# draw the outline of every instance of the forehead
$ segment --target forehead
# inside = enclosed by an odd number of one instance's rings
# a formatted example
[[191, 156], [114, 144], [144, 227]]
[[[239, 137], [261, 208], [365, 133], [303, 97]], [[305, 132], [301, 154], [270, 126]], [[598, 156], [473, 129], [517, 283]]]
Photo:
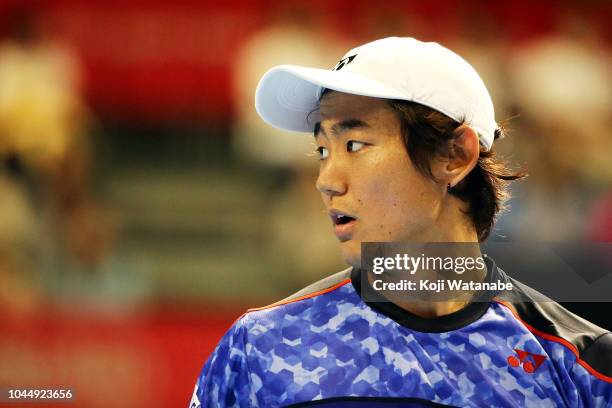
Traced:
[[324, 95], [320, 102], [319, 111], [322, 123], [328, 120], [341, 120], [351, 118], [367, 121], [370, 126], [376, 126], [377, 124], [388, 123], [391, 118], [397, 118], [393, 111], [385, 99], [368, 97], [343, 93], [334, 91]]

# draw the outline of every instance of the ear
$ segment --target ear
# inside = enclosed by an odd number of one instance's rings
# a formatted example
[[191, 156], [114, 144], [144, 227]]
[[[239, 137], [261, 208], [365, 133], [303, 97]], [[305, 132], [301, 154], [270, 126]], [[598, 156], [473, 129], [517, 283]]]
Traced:
[[455, 131], [456, 137], [448, 143], [450, 143], [447, 155], [443, 157], [432, 166], [432, 171], [437, 180], [444, 183], [445, 189], [448, 184], [452, 187], [456, 186], [461, 180], [463, 180], [476, 165], [479, 157], [480, 151], [479, 139], [477, 134], [473, 129], [466, 125], [461, 125]]

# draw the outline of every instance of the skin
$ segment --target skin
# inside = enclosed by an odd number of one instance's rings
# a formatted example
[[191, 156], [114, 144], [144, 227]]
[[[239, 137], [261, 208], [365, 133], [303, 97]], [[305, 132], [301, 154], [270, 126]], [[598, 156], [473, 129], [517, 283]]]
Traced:
[[[399, 118], [383, 99], [366, 97], [331, 91], [322, 98], [319, 110], [321, 120], [315, 129], [315, 138], [321, 160], [316, 186], [328, 211], [337, 210], [356, 219], [349, 230], [337, 235], [341, 243], [342, 254], [348, 265], [360, 267], [361, 242], [383, 241], [424, 242], [478, 242], [474, 225], [465, 213], [466, 203], [447, 193], [447, 184], [454, 186], [475, 167], [479, 155], [478, 137], [472, 129], [464, 125], [457, 130], [458, 136], [454, 143], [452, 156], [434, 158], [431, 163], [434, 180], [422, 174], [412, 165], [401, 136]], [[464, 306], [465, 302], [437, 302], [429, 304], [418, 304], [408, 302], [399, 306], [422, 316], [436, 316], [453, 312]]]

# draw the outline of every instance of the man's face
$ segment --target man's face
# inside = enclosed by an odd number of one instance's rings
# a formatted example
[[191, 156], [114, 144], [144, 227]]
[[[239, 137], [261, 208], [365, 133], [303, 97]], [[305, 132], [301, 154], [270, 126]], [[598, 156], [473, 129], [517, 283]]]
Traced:
[[340, 241], [345, 262], [353, 266], [360, 266], [360, 242], [392, 241], [415, 242], [435, 241], [437, 224], [442, 203], [443, 187], [418, 172], [411, 163], [401, 135], [399, 118], [385, 100], [334, 92], [323, 96], [320, 106], [321, 123], [315, 130], [315, 137], [321, 157], [319, 175], [316, 183], [334, 225], [334, 232]]

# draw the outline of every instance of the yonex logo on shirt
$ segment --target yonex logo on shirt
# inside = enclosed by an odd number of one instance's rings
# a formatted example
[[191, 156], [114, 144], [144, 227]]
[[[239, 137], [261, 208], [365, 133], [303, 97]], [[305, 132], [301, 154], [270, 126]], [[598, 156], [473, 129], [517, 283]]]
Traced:
[[[522, 366], [525, 372], [532, 373], [536, 371], [542, 364], [547, 357], [545, 356], [531, 353], [518, 349], [514, 349], [514, 350], [518, 356], [518, 359], [516, 356], [512, 355], [507, 358], [508, 364], [513, 367]], [[528, 358], [530, 358], [530, 362]]]

